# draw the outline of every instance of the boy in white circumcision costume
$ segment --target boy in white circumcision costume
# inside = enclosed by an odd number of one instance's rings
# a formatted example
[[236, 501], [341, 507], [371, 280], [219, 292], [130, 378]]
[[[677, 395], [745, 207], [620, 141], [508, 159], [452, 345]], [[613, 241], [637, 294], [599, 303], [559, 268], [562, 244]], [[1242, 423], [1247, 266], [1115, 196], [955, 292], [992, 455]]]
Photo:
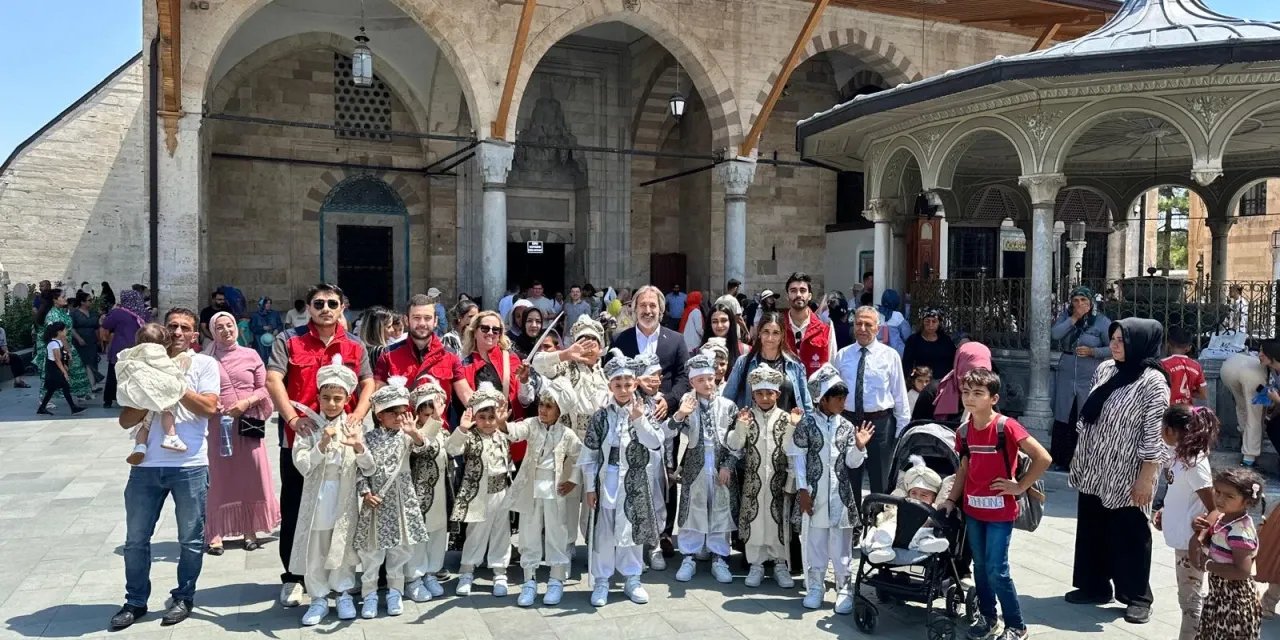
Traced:
[[460, 573], [455, 593], [459, 596], [470, 596], [472, 589], [475, 568], [483, 563], [494, 572], [492, 595], [503, 598], [509, 593], [506, 571], [511, 555], [511, 532], [507, 494], [510, 483], [511, 460], [509, 443], [504, 435], [498, 431], [498, 425], [506, 420], [505, 396], [489, 382], [482, 382], [471, 397], [457, 429], [447, 439], [446, 449], [449, 456], [463, 457], [463, 475], [456, 493], [451, 520], [468, 525], [462, 551]]
[[425, 447], [413, 449], [410, 459], [410, 471], [429, 539], [414, 546], [406, 577], [411, 581], [407, 586], [405, 594], [416, 602], [426, 602], [445, 593], [436, 575], [442, 568], [448, 546], [448, 515], [446, 491], [451, 471], [446, 450], [447, 434], [443, 431], [442, 412], [447, 409], [444, 390], [434, 377], [422, 375], [411, 394], [411, 403], [415, 411], [418, 428], [424, 439]]

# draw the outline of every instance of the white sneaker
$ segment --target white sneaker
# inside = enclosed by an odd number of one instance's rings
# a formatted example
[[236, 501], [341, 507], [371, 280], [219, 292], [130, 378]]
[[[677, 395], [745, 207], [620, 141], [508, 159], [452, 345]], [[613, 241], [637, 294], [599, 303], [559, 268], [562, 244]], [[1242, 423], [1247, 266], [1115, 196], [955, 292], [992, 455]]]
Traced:
[[473, 573], [460, 573], [456, 589], [456, 596], [469, 596], [471, 593], [474, 577]]
[[631, 576], [626, 579], [623, 589], [624, 594], [628, 596], [633, 603], [640, 604], [647, 604], [649, 601], [649, 596], [643, 586], [639, 576]]
[[536, 581], [531, 580], [523, 583], [520, 594], [517, 601], [518, 606], [524, 607], [528, 607], [533, 605], [536, 599], [537, 593], [537, 585]]
[[343, 593], [337, 599], [337, 606], [338, 618], [341, 620], [351, 620], [356, 618], [357, 614], [353, 596], [348, 593]]
[[128, 464], [136, 466], [144, 461], [147, 451], [147, 445], [143, 443], [136, 444], [131, 453], [126, 459]]
[[891, 548], [877, 548], [870, 551], [866, 554], [868, 561], [874, 564], [881, 564], [893, 561], [896, 556], [895, 551]]
[[178, 452], [186, 452], [188, 449], [187, 445], [175, 434], [164, 436], [161, 445], [162, 448]]
[[603, 581], [597, 581], [591, 595], [590, 602], [593, 606], [598, 607], [604, 606], [607, 601], [609, 586], [607, 582]]
[[726, 584], [731, 583], [733, 578], [732, 574], [724, 558], [717, 556], [712, 563], [712, 575], [719, 583]]
[[784, 562], [775, 562], [774, 569], [774, 579], [778, 586], [785, 589], [791, 589], [795, 587], [795, 582], [788, 564]]
[[389, 616], [397, 616], [403, 614], [403, 606], [402, 595], [400, 591], [395, 589], [388, 589], [386, 597], [386, 608]]
[[562, 599], [563, 593], [563, 584], [560, 580], [552, 578], [548, 582], [546, 591], [543, 597], [542, 605], [558, 605]]
[[816, 571], [810, 571], [806, 578], [806, 595], [803, 601], [803, 607], [810, 609], [817, 609], [821, 607], [823, 601], [825, 590], [825, 582], [820, 572]]
[[495, 575], [493, 582], [492, 595], [496, 597], [504, 597], [508, 595], [508, 583], [506, 575]]
[[939, 537], [928, 537], [919, 541], [917, 545], [919, 551], [930, 554], [936, 554], [946, 551], [949, 547], [949, 540]]
[[303, 586], [299, 583], [294, 583], [290, 582], [282, 585], [279, 596], [279, 602], [282, 607], [295, 607], [300, 605], [304, 591]]
[[654, 548], [649, 555], [649, 567], [656, 571], [665, 571], [667, 567], [665, 559], [660, 548]]
[[744, 582], [747, 587], [759, 587], [763, 580], [765, 572], [762, 564], [752, 564]]
[[432, 597], [442, 597], [444, 594], [444, 589], [435, 575], [431, 576], [426, 576], [423, 580], [424, 587]]
[[850, 581], [846, 580], [837, 590], [835, 602], [835, 613], [843, 615], [850, 614], [853, 610], [853, 599], [851, 585]]
[[378, 609], [378, 596], [376, 592], [368, 595], [363, 600], [361, 612], [361, 617], [365, 619], [372, 619], [376, 617]]
[[432, 596], [423, 583], [422, 579], [417, 579], [408, 584], [405, 591], [405, 595], [411, 600], [415, 602], [427, 602], [431, 600]]
[[675, 579], [681, 582], [687, 582], [692, 579], [696, 572], [696, 564], [693, 556], [685, 556], [676, 574]]
[[319, 623], [328, 612], [329, 608], [327, 598], [312, 598], [311, 603], [301, 619], [301, 626], [313, 626]]

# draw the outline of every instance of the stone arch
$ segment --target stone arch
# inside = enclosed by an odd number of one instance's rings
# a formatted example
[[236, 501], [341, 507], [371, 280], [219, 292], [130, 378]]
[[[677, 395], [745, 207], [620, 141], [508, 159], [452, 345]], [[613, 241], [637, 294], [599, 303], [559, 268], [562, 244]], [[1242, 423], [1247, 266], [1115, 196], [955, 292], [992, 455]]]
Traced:
[[389, 187], [395, 198], [406, 211], [412, 210], [414, 206], [421, 203], [417, 190], [412, 187], [403, 173], [392, 174], [374, 171], [335, 169], [328, 169], [321, 175], [319, 184], [312, 187], [302, 199], [304, 221], [318, 221], [320, 212], [343, 185], [351, 185], [356, 180], [374, 178]]
[[1257, 92], [1241, 100], [1228, 108], [1219, 118], [1210, 131], [1208, 144], [1207, 163], [1221, 167], [1228, 146], [1235, 133], [1245, 121], [1261, 111], [1275, 109], [1280, 100], [1280, 89], [1274, 88]]
[[963, 199], [961, 209], [954, 218], [948, 218], [953, 222], [982, 226], [999, 226], [1005, 218], [1020, 221], [1029, 219], [1031, 210], [1030, 198], [1025, 190], [1012, 184], [996, 183], [981, 186], [971, 189]]
[[1053, 131], [1045, 147], [1045, 153], [1040, 162], [1040, 173], [1051, 174], [1064, 172], [1068, 155], [1077, 140], [1096, 124], [1110, 117], [1124, 113], [1139, 113], [1159, 118], [1171, 126], [1183, 136], [1191, 152], [1191, 161], [1187, 169], [1197, 165], [1199, 160], [1207, 157], [1208, 140], [1194, 116], [1181, 107], [1163, 98], [1136, 96], [1126, 96], [1100, 100], [1075, 110]]
[[[281, 59], [298, 52], [311, 49], [327, 49], [344, 54], [351, 39], [337, 34], [325, 32], [310, 32], [279, 39], [257, 49], [235, 64], [214, 86], [209, 96], [208, 105], [211, 113], [223, 113], [226, 105], [235, 95], [236, 90], [258, 71]], [[382, 65], [377, 69], [376, 76], [384, 81], [396, 97], [411, 115], [417, 131], [430, 131], [429, 114], [425, 107], [426, 103], [414, 93], [409, 83], [393, 68], [388, 65]]]
[[1100, 198], [1112, 224], [1127, 218], [1126, 212], [1119, 209], [1117, 195], [1114, 189], [1107, 188], [1104, 181], [1079, 181], [1069, 178], [1067, 184], [1060, 190], [1060, 194], [1072, 190], [1086, 191]]
[[930, 159], [926, 172], [925, 185], [945, 189], [952, 188], [956, 169], [970, 146], [982, 133], [989, 133], [1001, 137], [1012, 146], [1018, 156], [1022, 175], [1034, 174], [1035, 158], [1031, 143], [1025, 132], [1011, 121], [1001, 116], [982, 116], [962, 122], [945, 133], [937, 143], [934, 155]]
[[879, 155], [883, 162], [876, 162], [870, 167], [867, 194], [868, 201], [903, 195], [897, 192], [898, 188], [889, 186], [895, 183], [900, 184], [911, 161], [914, 160], [922, 172], [922, 179], [926, 162], [921, 159], [928, 158], [916, 140], [908, 136], [903, 135], [897, 137], [888, 144], [884, 153]]
[[[425, 31], [451, 66], [465, 96], [472, 123], [478, 130], [478, 137], [485, 137], [496, 108], [482, 64], [464, 64], [463, 60], [480, 60], [478, 53], [473, 47], [467, 28], [458, 22], [453, 4], [443, 0], [390, 0]], [[201, 19], [189, 21], [183, 25], [183, 78], [182, 97], [188, 112], [196, 111], [195, 106], [204, 104], [209, 95], [214, 65], [237, 30], [254, 14], [272, 0], [224, 0], [201, 14]]]
[[724, 148], [744, 133], [732, 85], [711, 51], [690, 34], [679, 38], [667, 25], [677, 24], [675, 16], [656, 2], [642, 3], [637, 11], [613, 8], [614, 3], [603, 0], [587, 0], [576, 7], [561, 14], [530, 38], [516, 82], [510, 111], [514, 122], [534, 70], [550, 48], [567, 36], [593, 25], [609, 22], [621, 22], [642, 31], [662, 45], [681, 65], [702, 97], [711, 121], [713, 148]]
[[[632, 122], [632, 139], [636, 147], [657, 150], [662, 142], [662, 135], [655, 139], [644, 135], [645, 131], [662, 130], [671, 119], [668, 112], [668, 100], [676, 86], [677, 69], [674, 58], [668, 56], [654, 70], [646, 84], [642, 99], [637, 106]], [[686, 114], [695, 97], [687, 94]]]
[[1228, 217], [1238, 216], [1239, 206], [1240, 201], [1247, 191], [1259, 183], [1274, 179], [1280, 179], [1280, 171], [1273, 169], [1255, 169], [1245, 172], [1228, 174], [1229, 178], [1222, 186], [1222, 191], [1225, 207], [1225, 211]]
[[1151, 176], [1147, 176], [1138, 181], [1127, 184], [1125, 189], [1121, 194], [1120, 203], [1124, 203], [1124, 211], [1128, 212], [1132, 210], [1140, 197], [1147, 192], [1158, 187], [1167, 185], [1186, 188], [1197, 195], [1204, 203], [1207, 208], [1211, 209], [1217, 205], [1220, 196], [1214, 189], [1201, 186], [1185, 174], [1167, 173], [1162, 173]]
[[[838, 51], [854, 57], [882, 78], [891, 88], [899, 84], [914, 82], [924, 77], [910, 59], [892, 43], [878, 36], [873, 36], [861, 29], [852, 27], [834, 30], [814, 36], [808, 43], [796, 64], [797, 68], [818, 54], [830, 51]], [[760, 112], [779, 74], [776, 68], [769, 76], [749, 106], [747, 125], [752, 124]]]

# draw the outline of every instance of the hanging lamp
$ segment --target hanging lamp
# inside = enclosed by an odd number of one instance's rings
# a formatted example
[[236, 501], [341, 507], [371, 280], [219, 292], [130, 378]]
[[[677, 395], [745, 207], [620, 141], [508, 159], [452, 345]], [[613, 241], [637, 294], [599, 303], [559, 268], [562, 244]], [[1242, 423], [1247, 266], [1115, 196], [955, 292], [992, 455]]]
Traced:
[[361, 22], [359, 33], [355, 38], [356, 43], [352, 52], [352, 83], [358, 87], [370, 87], [373, 83], [373, 55], [367, 44], [370, 38], [366, 37], [364, 4], [362, 0], [361, 5]]

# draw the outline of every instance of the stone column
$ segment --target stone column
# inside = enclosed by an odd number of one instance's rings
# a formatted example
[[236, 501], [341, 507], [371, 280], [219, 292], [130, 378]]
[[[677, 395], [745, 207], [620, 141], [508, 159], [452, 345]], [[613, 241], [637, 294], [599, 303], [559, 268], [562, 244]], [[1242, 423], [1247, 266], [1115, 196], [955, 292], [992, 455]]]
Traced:
[[[724, 280], [736, 279], [746, 284], [746, 246], [747, 226], [746, 217], [747, 191], [753, 179], [756, 168], [755, 158], [739, 157], [716, 165], [715, 178], [724, 186], [725, 192], [724, 265]], [[713, 288], [719, 286], [712, 282]]]
[[883, 292], [886, 288], [890, 270], [890, 255], [891, 225], [893, 214], [893, 203], [887, 199], [874, 199], [869, 202], [869, 207], [863, 214], [874, 223], [873, 266], [873, 302], [878, 302]]
[[1073, 286], [1079, 284], [1079, 280], [1083, 274], [1077, 269], [1077, 265], [1082, 265], [1084, 251], [1087, 245], [1087, 240], [1070, 240], [1065, 244], [1067, 245], [1068, 261], [1067, 267], [1068, 271], [1067, 278], [1068, 282]]
[[[1060, 254], [1061, 245], [1061, 238], [1066, 229], [1065, 224], [1061, 221], [1055, 221], [1053, 227], [1052, 252], [1053, 250], [1053, 278], [1054, 286], [1060, 286], [1064, 281], [1062, 270], [1062, 262]], [[1027, 236], [1028, 256], [1030, 252], [1030, 226], [1025, 230]], [[1074, 274], [1068, 273], [1065, 280], [1070, 282]]]
[[938, 239], [939, 247], [939, 262], [938, 271], [935, 275], [936, 279], [944, 280], [949, 277], [949, 225], [947, 219], [944, 217], [940, 219]]
[[1050, 284], [1053, 254], [1051, 246], [1057, 192], [1065, 186], [1066, 180], [1064, 174], [1039, 174], [1023, 176], [1018, 181], [1028, 191], [1032, 205], [1032, 218], [1029, 236], [1031, 295], [1029, 305], [1028, 329], [1030, 340], [1030, 381], [1026, 412], [1021, 420], [1033, 434], [1044, 442], [1048, 443], [1053, 421], [1049, 384], [1051, 373], [1050, 332], [1053, 312]]
[[514, 146], [506, 141], [490, 139], [482, 142], [476, 149], [483, 181], [483, 193], [481, 223], [482, 275], [484, 308], [495, 309], [499, 300], [504, 296], [508, 278], [506, 253], [507, 247], [506, 180], [512, 165]]
[[1272, 249], [1273, 267], [1273, 280], [1280, 280], [1280, 247], [1273, 247]]
[[1108, 235], [1107, 248], [1107, 264], [1106, 279], [1111, 282], [1133, 273], [1126, 273], [1127, 247], [1127, 233], [1128, 223], [1125, 219], [1112, 224], [1112, 232]]
[[[886, 288], [893, 288], [899, 291], [900, 297], [905, 297], [906, 289], [913, 278], [915, 271], [920, 265], [911, 265], [907, 264], [908, 245], [906, 236], [912, 220], [904, 217], [894, 219], [891, 225], [891, 279], [886, 281]], [[876, 302], [880, 302], [877, 297]]]
[[[178, 120], [173, 153], [169, 151], [163, 138], [158, 141], [157, 155], [158, 225], [158, 291], [153, 293], [153, 307], [164, 309], [179, 306], [195, 309], [202, 307], [201, 277], [208, 272], [206, 234], [202, 188], [204, 173], [200, 131], [203, 118], [198, 114], [187, 114]], [[145, 268], [140, 263], [138, 281], [147, 283]]]
[[[1211, 232], [1211, 256], [1210, 277], [1211, 281], [1219, 283], [1228, 280], [1227, 262], [1228, 256], [1228, 241], [1230, 229], [1237, 219], [1233, 217], [1225, 217], [1223, 218], [1209, 218], [1205, 221]], [[1194, 269], [1194, 263], [1192, 263], [1192, 269]]]

